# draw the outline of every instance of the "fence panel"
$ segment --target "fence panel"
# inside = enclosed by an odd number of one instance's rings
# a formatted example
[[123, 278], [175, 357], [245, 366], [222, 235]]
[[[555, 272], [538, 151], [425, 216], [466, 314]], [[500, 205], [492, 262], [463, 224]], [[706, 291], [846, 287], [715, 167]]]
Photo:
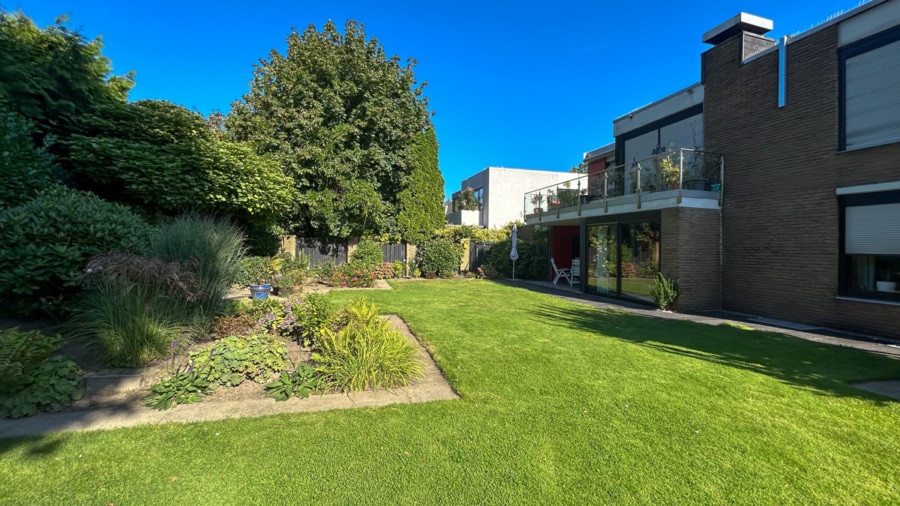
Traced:
[[406, 263], [407, 259], [406, 244], [382, 244], [381, 246], [384, 258], [384, 262], [388, 262], [392, 263], [396, 261], [400, 261]]
[[297, 254], [304, 253], [310, 260], [310, 267], [315, 267], [323, 263], [327, 262], [329, 258], [333, 259], [336, 265], [346, 264], [348, 261], [347, 248], [346, 244], [340, 243], [324, 243], [316, 239], [306, 238], [296, 238], [296, 250]]
[[488, 242], [471, 242], [469, 250], [469, 270], [474, 271], [479, 267], [483, 266], [488, 261], [490, 253], [494, 243]]

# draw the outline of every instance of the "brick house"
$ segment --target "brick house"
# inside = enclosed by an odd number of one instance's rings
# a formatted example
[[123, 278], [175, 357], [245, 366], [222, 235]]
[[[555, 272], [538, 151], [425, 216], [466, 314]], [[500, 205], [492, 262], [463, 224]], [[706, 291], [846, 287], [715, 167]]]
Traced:
[[[742, 13], [704, 34], [703, 40], [713, 46], [702, 54], [701, 83], [693, 87], [693, 101], [673, 96], [615, 120], [615, 166], [588, 176], [586, 198], [561, 209], [545, 209], [528, 216], [528, 223], [552, 227], [552, 254], [568, 245], [577, 227], [578, 255], [590, 264], [581, 277], [581, 290], [644, 301], [642, 280], [656, 268], [681, 280], [680, 310], [691, 311], [720, 308], [803, 323], [900, 337], [900, 293], [896, 288], [900, 264], [900, 0], [874, 0], [796, 36], [777, 41], [765, 36], [773, 27], [772, 21]], [[659, 141], [643, 166], [650, 181], [640, 178], [637, 193], [616, 188], [628, 170], [634, 175], [635, 149], [643, 154], [652, 143], [654, 127]], [[666, 147], [666, 129], [702, 113], [702, 134], [694, 128], [693, 150], [678, 150], [688, 143], [682, 132]], [[677, 190], [659, 183], [665, 168], [662, 159], [676, 160], [679, 167]], [[597, 226], [607, 226], [614, 239], [598, 249]], [[705, 185], [694, 186], [689, 175], [699, 169]], [[721, 170], [717, 181], [714, 166]]]

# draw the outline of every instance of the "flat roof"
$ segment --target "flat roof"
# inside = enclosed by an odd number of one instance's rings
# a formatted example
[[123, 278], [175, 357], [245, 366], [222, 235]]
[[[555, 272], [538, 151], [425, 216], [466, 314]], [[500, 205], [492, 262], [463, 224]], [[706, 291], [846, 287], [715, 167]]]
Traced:
[[742, 12], [738, 14], [703, 34], [702, 39], [703, 42], [715, 45], [741, 32], [748, 32], [762, 35], [770, 31], [774, 28], [774, 22], [769, 19]]

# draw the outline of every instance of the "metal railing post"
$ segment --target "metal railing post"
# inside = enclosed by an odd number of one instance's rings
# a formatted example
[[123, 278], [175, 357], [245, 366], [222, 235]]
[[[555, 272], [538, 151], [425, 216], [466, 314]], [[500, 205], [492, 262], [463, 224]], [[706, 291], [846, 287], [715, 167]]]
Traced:
[[638, 163], [637, 166], [637, 209], [641, 209], [641, 197], [642, 189], [641, 172], [642, 168], [640, 163]]
[[606, 168], [603, 173], [603, 190], [602, 194], [604, 203], [604, 213], [608, 213], [608, 190], [609, 192], [608, 183], [608, 168]]
[[[684, 150], [682, 147], [680, 151], [679, 170], [679, 179], [678, 196], [677, 201], [679, 205], [682, 203], [683, 195], [683, 184], [684, 162]], [[698, 153], [694, 152], [694, 156], [696, 157]]]
[[581, 181], [579, 178], [577, 186], [577, 192], [576, 196], [577, 200], [577, 207], [578, 205], [577, 214], [579, 216], [581, 216], [582, 197], [581, 192]]

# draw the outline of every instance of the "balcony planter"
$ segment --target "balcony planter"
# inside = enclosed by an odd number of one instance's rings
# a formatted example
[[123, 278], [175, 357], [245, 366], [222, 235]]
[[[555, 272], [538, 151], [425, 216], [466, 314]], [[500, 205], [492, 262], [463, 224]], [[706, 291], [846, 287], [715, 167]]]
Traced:
[[250, 285], [251, 298], [258, 300], [263, 300], [267, 299], [272, 287], [271, 285]]

